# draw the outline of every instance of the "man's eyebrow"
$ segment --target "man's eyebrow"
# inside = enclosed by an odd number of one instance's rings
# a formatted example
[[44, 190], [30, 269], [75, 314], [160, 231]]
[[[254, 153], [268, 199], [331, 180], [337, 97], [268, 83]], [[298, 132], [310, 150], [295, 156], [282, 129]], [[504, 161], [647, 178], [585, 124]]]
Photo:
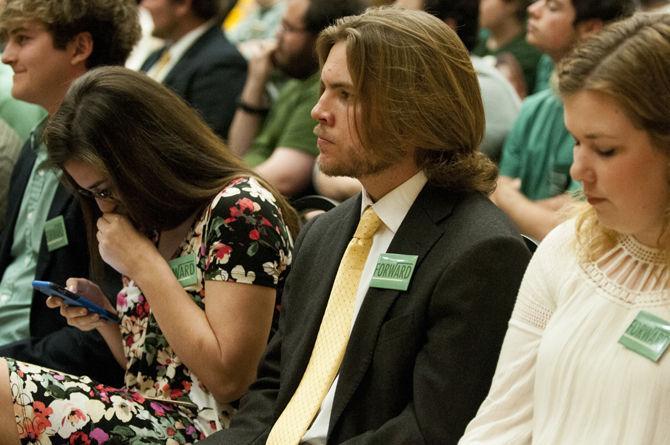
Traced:
[[353, 84], [349, 82], [335, 82], [329, 83], [331, 82], [324, 82], [322, 79], [321, 83], [322, 87], [326, 86], [332, 89], [336, 89], [340, 88], [347, 89], [351, 89], [353, 88]]
[[22, 32], [25, 32], [29, 30], [25, 27], [22, 26], [20, 27], [9, 30], [7, 34], [12, 35]]

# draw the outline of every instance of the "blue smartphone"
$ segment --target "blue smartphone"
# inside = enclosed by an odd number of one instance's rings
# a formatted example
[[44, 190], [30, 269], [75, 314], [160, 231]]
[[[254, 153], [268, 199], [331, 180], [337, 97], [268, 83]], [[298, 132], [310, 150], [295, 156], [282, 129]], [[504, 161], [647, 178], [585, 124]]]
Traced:
[[118, 317], [114, 314], [100, 306], [94, 303], [82, 295], [76, 294], [57, 284], [45, 281], [33, 280], [32, 285], [35, 289], [48, 296], [54, 296], [63, 299], [66, 304], [73, 306], [83, 307], [90, 311], [99, 315], [103, 319], [117, 323], [119, 323]]

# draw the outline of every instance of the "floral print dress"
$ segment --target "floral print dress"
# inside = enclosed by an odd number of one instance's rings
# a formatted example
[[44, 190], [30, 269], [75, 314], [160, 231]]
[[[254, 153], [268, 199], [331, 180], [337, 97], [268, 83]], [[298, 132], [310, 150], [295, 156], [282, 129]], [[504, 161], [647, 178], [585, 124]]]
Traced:
[[[127, 363], [124, 388], [114, 388], [97, 383], [86, 377], [78, 377], [9, 359], [10, 388], [13, 399], [15, 418], [22, 444], [190, 444], [227, 425], [233, 410], [230, 405], [221, 406], [174, 353], [153, 316], [148, 302], [131, 280], [124, 279], [124, 287], [117, 297], [117, 307]], [[191, 280], [185, 289], [197, 304], [204, 309], [206, 280], [227, 281], [277, 287], [291, 261], [292, 239], [273, 196], [253, 178], [237, 178], [226, 186], [196, 220], [174, 258], [193, 255], [197, 280]]]

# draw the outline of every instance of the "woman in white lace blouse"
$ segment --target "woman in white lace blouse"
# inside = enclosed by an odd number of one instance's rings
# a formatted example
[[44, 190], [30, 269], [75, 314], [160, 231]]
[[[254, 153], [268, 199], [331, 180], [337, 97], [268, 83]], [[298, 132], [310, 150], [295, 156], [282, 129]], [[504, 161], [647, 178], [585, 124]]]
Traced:
[[665, 350], [670, 342], [670, 147], [670, 15], [640, 15], [609, 27], [578, 48], [558, 69], [559, 91], [564, 100], [566, 125], [575, 138], [574, 161], [570, 175], [582, 182], [585, 201], [577, 217], [557, 227], [539, 246], [524, 277], [490, 392], [459, 443], [464, 444], [670, 444], [670, 353]]

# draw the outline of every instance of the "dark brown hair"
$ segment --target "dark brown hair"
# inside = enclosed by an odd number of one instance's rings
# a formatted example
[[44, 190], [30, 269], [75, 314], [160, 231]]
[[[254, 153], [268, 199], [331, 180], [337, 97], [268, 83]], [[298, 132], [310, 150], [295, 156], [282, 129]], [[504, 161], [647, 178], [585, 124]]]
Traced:
[[[284, 218], [294, 234], [297, 226], [295, 213], [285, 199], [271, 186], [242, 164], [189, 106], [167, 88], [144, 75], [121, 67], [105, 67], [92, 70], [75, 81], [70, 88], [60, 108], [51, 118], [44, 133], [50, 164], [62, 168], [69, 161], [80, 161], [93, 167], [109, 178], [128, 216], [138, 228], [145, 231], [170, 229], [176, 227], [197, 211], [207, 206], [226, 184], [236, 177], [254, 177], [274, 195]], [[82, 205], [87, 221], [92, 258], [98, 258], [95, 231], [96, 216], [100, 213], [92, 199], [82, 199]], [[65, 173], [65, 180], [74, 186], [72, 179]]]

